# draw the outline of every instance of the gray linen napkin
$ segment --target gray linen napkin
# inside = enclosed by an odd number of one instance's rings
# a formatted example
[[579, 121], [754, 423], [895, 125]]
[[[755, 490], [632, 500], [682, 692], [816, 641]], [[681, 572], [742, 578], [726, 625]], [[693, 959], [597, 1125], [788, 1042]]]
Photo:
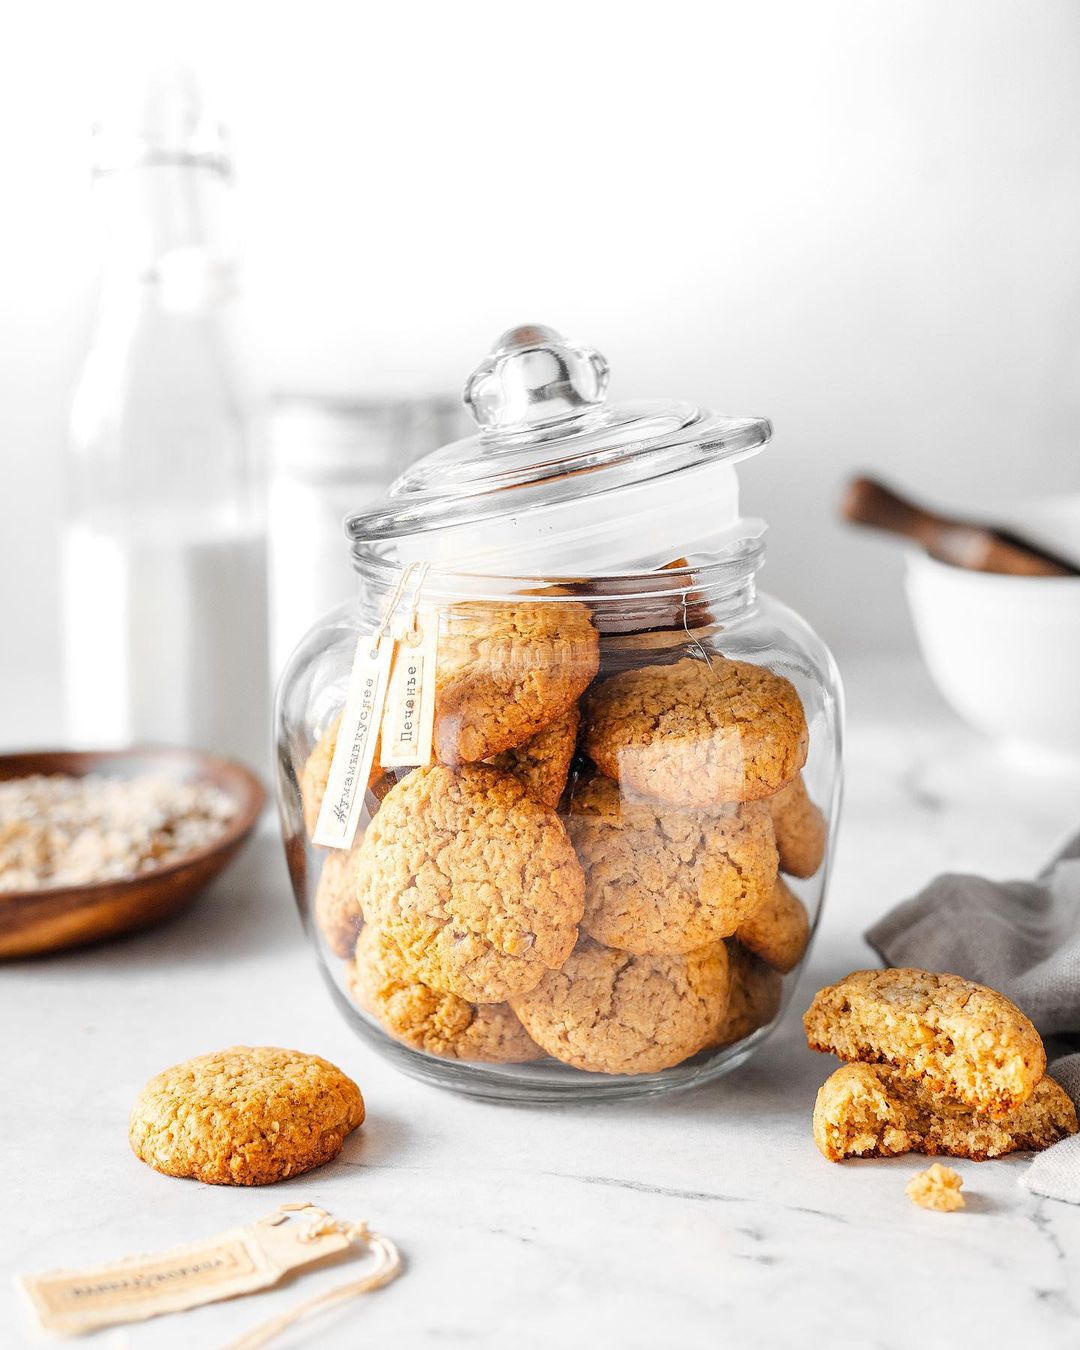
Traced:
[[[935, 879], [916, 897], [897, 906], [867, 931], [866, 939], [888, 965], [955, 973], [996, 989], [1012, 1000], [1030, 1017], [1044, 1038], [1066, 1037], [1064, 1045], [1048, 1044], [1048, 1056], [1080, 1038], [1080, 838], [1078, 834], [1033, 882], [996, 883], [975, 876], [947, 875]], [[1062, 1142], [1038, 1156], [1021, 1180], [1037, 1194], [1080, 1204], [1080, 1134]], [[1050, 1070], [1080, 1108], [1080, 1052], [1054, 1060]]]

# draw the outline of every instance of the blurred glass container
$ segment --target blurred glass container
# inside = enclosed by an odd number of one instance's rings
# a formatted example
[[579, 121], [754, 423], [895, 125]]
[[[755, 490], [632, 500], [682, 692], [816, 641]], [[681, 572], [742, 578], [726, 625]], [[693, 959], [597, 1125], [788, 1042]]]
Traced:
[[96, 324], [74, 400], [67, 476], [68, 508], [63, 540], [64, 659], [68, 733], [75, 744], [100, 746], [145, 741], [193, 746], [265, 765], [268, 704], [264, 482], [252, 434], [251, 405], [231, 340], [227, 314], [235, 292], [234, 253], [225, 228], [231, 192], [230, 160], [223, 130], [205, 115], [197, 86], [183, 71], [169, 70], [150, 79], [138, 95], [95, 129], [94, 194], [103, 232], [105, 268]]
[[457, 398], [447, 395], [387, 396], [383, 398], [354, 399], [283, 393], [272, 403], [269, 426], [270, 472], [268, 495], [271, 663], [274, 676], [283, 668], [298, 641], [321, 614], [353, 597], [355, 576], [340, 543], [344, 518], [358, 506], [378, 500], [392, 481], [412, 463], [443, 444], [465, 434], [468, 422]]

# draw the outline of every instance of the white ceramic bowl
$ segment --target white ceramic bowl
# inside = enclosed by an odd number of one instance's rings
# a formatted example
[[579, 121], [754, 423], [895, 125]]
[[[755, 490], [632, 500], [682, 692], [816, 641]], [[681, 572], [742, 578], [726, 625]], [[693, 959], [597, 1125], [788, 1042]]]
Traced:
[[[920, 552], [909, 554], [906, 582], [908, 598], [923, 657], [943, 696], [966, 721], [1026, 762], [1080, 761], [1080, 578], [1026, 578], [974, 572], [941, 563]], [[1080, 497], [1061, 497], [1032, 502], [995, 517], [1017, 531], [1071, 558], [1080, 553]]]

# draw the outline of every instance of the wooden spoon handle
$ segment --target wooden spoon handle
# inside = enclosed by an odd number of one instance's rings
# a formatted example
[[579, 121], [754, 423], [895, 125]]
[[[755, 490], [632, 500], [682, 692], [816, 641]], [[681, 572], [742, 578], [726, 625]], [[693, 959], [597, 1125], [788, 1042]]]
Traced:
[[939, 515], [912, 502], [877, 480], [857, 477], [849, 483], [841, 502], [841, 513], [848, 521], [889, 532], [916, 542], [935, 558], [964, 568], [1016, 575], [1041, 576], [1077, 575], [1077, 569], [1070, 563], [1027, 541], [989, 527]]
[[939, 541], [942, 531], [954, 528], [959, 522], [948, 521], [903, 497], [879, 481], [868, 478], [855, 478], [849, 483], [841, 503], [841, 514], [850, 522], [872, 527], [910, 539], [932, 550]]

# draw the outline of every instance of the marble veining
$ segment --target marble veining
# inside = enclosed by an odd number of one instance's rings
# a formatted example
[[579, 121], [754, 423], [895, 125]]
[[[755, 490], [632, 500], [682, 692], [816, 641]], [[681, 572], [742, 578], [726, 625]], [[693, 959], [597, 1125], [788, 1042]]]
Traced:
[[[850, 667], [847, 803], [828, 909], [784, 1024], [755, 1057], [721, 1081], [667, 1100], [530, 1108], [482, 1104], [404, 1079], [360, 1044], [334, 1010], [300, 934], [272, 826], [195, 910], [165, 928], [98, 950], [0, 968], [0, 1018], [4, 1047], [0, 1261], [8, 1273], [84, 1264], [195, 1239], [259, 1217], [286, 1199], [309, 1198], [348, 1218], [364, 1218], [399, 1241], [409, 1266], [397, 1285], [294, 1331], [282, 1346], [652, 1347], [670, 1345], [772, 1350], [950, 1350], [962, 1344], [1073, 1350], [1080, 1344], [1080, 1209], [1036, 1197], [1017, 1184], [1024, 1158], [960, 1165], [969, 1208], [957, 1216], [918, 1211], [903, 1193], [921, 1158], [827, 1164], [810, 1140], [812, 1098], [833, 1063], [806, 1050], [798, 1019], [815, 987], [873, 959], [860, 934], [883, 909], [947, 867], [1003, 876], [1032, 874], [1077, 823], [1078, 781], [1039, 779], [1000, 762], [944, 710], [916, 666], [891, 663]], [[238, 1041], [310, 1048], [338, 1062], [362, 1084], [370, 1118], [331, 1167], [268, 1190], [210, 1188], [160, 1177], [136, 1161], [126, 1146], [127, 1109], [143, 1080], [168, 1063]], [[338, 1264], [271, 1293], [89, 1337], [84, 1344], [116, 1350], [215, 1348], [305, 1295], [346, 1280], [354, 1267]], [[9, 1280], [0, 1283], [0, 1345], [39, 1345]]]

